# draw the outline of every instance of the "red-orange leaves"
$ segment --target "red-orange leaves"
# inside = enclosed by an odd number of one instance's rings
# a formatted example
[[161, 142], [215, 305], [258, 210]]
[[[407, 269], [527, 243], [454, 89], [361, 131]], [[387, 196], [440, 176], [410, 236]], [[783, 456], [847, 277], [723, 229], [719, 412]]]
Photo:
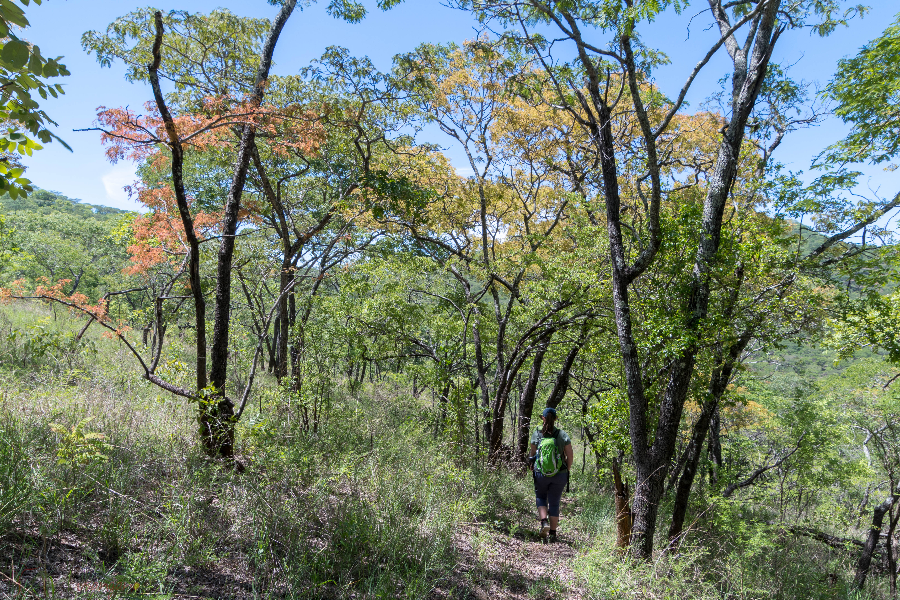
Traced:
[[[187, 255], [188, 241], [171, 184], [157, 176], [170, 170], [171, 150], [174, 146], [155, 102], [145, 104], [146, 114], [141, 115], [126, 108], [98, 108], [97, 123], [108, 159], [114, 163], [123, 159], [144, 163], [143, 180], [128, 188], [130, 194], [151, 210], [147, 214], [137, 217], [132, 224], [133, 242], [129, 247], [131, 265], [124, 270], [126, 274], [139, 274], [164, 263], [177, 264]], [[316, 114], [297, 105], [260, 107], [228, 97], [205, 98], [195, 113], [172, 116], [178, 140], [188, 162], [206, 152], [226, 154], [237, 149], [241, 129], [246, 125], [255, 126], [259, 139], [265, 139], [270, 153], [282, 159], [293, 155], [312, 156], [325, 138], [324, 130]], [[195, 235], [200, 242], [221, 233], [222, 211], [200, 210], [191, 197], [191, 189], [185, 189]], [[241, 220], [257, 220], [265, 207], [249, 198], [243, 205], [240, 214]]]
[[0, 288], [0, 303], [15, 299], [39, 299], [59, 303], [64, 305], [74, 312], [84, 313], [101, 322], [106, 322], [108, 315], [108, 302], [104, 297], [96, 304], [91, 304], [89, 298], [82, 293], [66, 294], [63, 288], [72, 281], [68, 279], [62, 279], [53, 283], [48, 277], [39, 277], [40, 282], [33, 291], [28, 291], [23, 280], [18, 280], [12, 283], [10, 288]]
[[[273, 152], [286, 157], [292, 150], [305, 154], [313, 154], [324, 138], [324, 131], [315, 114], [297, 106], [279, 107], [256, 107], [246, 102], [235, 103], [226, 98], [206, 98], [199, 113], [173, 116], [175, 127], [182, 146], [200, 151], [231, 146], [237, 142], [234, 132], [236, 126], [254, 125], [258, 133], [277, 140], [272, 146]], [[148, 114], [141, 115], [127, 108], [98, 108], [97, 124], [109, 160], [114, 163], [122, 159], [137, 161], [144, 160], [159, 150], [159, 145], [169, 141], [164, 124], [155, 103], [149, 102], [144, 105]]]
[[[132, 223], [133, 242], [128, 248], [131, 264], [124, 269], [124, 273], [131, 275], [143, 273], [155, 266], [168, 261], [174, 265], [187, 254], [188, 246], [173, 191], [170, 186], [160, 183], [155, 187], [147, 187], [140, 183], [129, 190], [138, 197], [140, 202], [151, 209], [149, 213], [136, 217]], [[218, 234], [221, 228], [222, 212], [209, 212], [199, 211], [192, 214], [196, 234], [201, 241]]]

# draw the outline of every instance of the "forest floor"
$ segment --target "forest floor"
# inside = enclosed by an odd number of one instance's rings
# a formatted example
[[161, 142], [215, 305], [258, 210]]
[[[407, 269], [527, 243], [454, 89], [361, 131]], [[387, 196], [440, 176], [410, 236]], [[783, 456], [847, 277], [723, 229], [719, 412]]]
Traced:
[[[37, 529], [10, 531], [0, 534], [0, 598], [135, 598], [211, 600], [228, 599], [241, 600], [259, 597], [253, 587], [253, 574], [242, 556], [224, 556], [202, 567], [183, 566], [169, 571], [165, 576], [167, 591], [162, 593], [150, 592], [123, 578], [116, 578], [112, 564], [116, 557], [97, 555], [98, 541], [90, 532], [93, 527], [81, 527], [44, 537]], [[580, 587], [572, 564], [589, 542], [583, 531], [566, 529], [563, 517], [557, 542], [551, 544], [539, 537], [537, 519], [523, 508], [519, 511], [510, 510], [494, 522], [460, 522], [457, 532], [452, 537], [457, 563], [448, 576], [437, 582], [427, 598], [463, 600], [550, 600], [588, 597]], [[320, 598], [363, 598], [367, 596], [332, 588], [315, 593]], [[563, 512], [577, 509], [572, 498], [563, 498]]]
[[[579, 548], [585, 547], [588, 542], [582, 531], [565, 528], [567, 518], [561, 520], [558, 540], [554, 543], [549, 543], [539, 537], [537, 517], [520, 513], [504, 515], [512, 525], [497, 523], [475, 523], [463, 525], [454, 537], [454, 546], [460, 557], [450, 588], [468, 591], [468, 597], [437, 589], [435, 598], [474, 598], [478, 600], [501, 600], [579, 598], [586, 597], [586, 592], [579, 587], [572, 563], [579, 555]], [[574, 502], [565, 497], [561, 513], [574, 508]]]

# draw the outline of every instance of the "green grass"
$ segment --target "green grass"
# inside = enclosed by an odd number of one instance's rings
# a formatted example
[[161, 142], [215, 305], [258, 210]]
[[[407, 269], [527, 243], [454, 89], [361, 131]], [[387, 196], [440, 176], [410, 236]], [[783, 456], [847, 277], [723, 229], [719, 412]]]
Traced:
[[[489, 588], [531, 598], [754, 599], [856, 598], [846, 584], [852, 579], [853, 558], [810, 541], [777, 534], [776, 528], [747, 521], [739, 500], [696, 509], [688, 542], [678, 554], [640, 564], [615, 554], [612, 498], [590, 469], [574, 471], [562, 527], [573, 549], [572, 580], [557, 574], [527, 577], [519, 567], [536, 549], [531, 479], [504, 469], [485, 468], [481, 459], [461, 451], [447, 436], [434, 437], [429, 406], [411, 396], [401, 376], [352, 390], [340, 385], [331, 408], [315, 433], [304, 429], [294, 406], [282, 400], [276, 387], [264, 375], [260, 395], [238, 427], [238, 459], [247, 467], [243, 474], [206, 458], [196, 443], [194, 407], [135, 378], [127, 357], [114, 341], [89, 331], [92, 349], [57, 347], [52, 359], [0, 366], [5, 375], [0, 383], [0, 532], [0, 554], [15, 567], [20, 589], [0, 577], [0, 592], [12, 597], [107, 598], [235, 597], [250, 598], [469, 598]], [[25, 329], [39, 322], [63, 340], [79, 325], [42, 309], [9, 310], [0, 308], [0, 327]], [[83, 432], [102, 432], [105, 438], [98, 451], [63, 454], [60, 449], [92, 443], [70, 429], [87, 417]], [[872, 576], [866, 598], [887, 598], [886, 579]], [[519, 555], [497, 562], [499, 547], [513, 541]], [[61, 456], [82, 457], [60, 463]], [[10, 565], [0, 565], [8, 578]]]

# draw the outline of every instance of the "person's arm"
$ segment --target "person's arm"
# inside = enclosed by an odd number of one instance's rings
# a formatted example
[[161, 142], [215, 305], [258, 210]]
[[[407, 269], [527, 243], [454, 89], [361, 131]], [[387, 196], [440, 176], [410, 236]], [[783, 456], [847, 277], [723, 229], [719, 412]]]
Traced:
[[571, 443], [565, 445], [564, 450], [565, 457], [567, 465], [567, 469], [571, 470], [574, 461], [573, 458], [573, 449]]

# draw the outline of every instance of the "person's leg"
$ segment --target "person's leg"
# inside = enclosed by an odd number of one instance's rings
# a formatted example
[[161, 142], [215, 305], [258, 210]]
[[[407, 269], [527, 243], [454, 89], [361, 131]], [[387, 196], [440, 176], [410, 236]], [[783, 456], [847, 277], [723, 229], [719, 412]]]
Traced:
[[548, 520], [549, 503], [548, 492], [548, 488], [551, 478], [540, 476], [536, 476], [534, 481], [536, 500], [536, 504], [541, 525], [540, 533], [542, 537], [546, 536], [551, 528], [550, 522]]
[[566, 473], [562, 472], [551, 478], [548, 478], [547, 495], [548, 513], [549, 517], [550, 533], [554, 535], [558, 527], [560, 510], [560, 503], [562, 494], [565, 484]]

